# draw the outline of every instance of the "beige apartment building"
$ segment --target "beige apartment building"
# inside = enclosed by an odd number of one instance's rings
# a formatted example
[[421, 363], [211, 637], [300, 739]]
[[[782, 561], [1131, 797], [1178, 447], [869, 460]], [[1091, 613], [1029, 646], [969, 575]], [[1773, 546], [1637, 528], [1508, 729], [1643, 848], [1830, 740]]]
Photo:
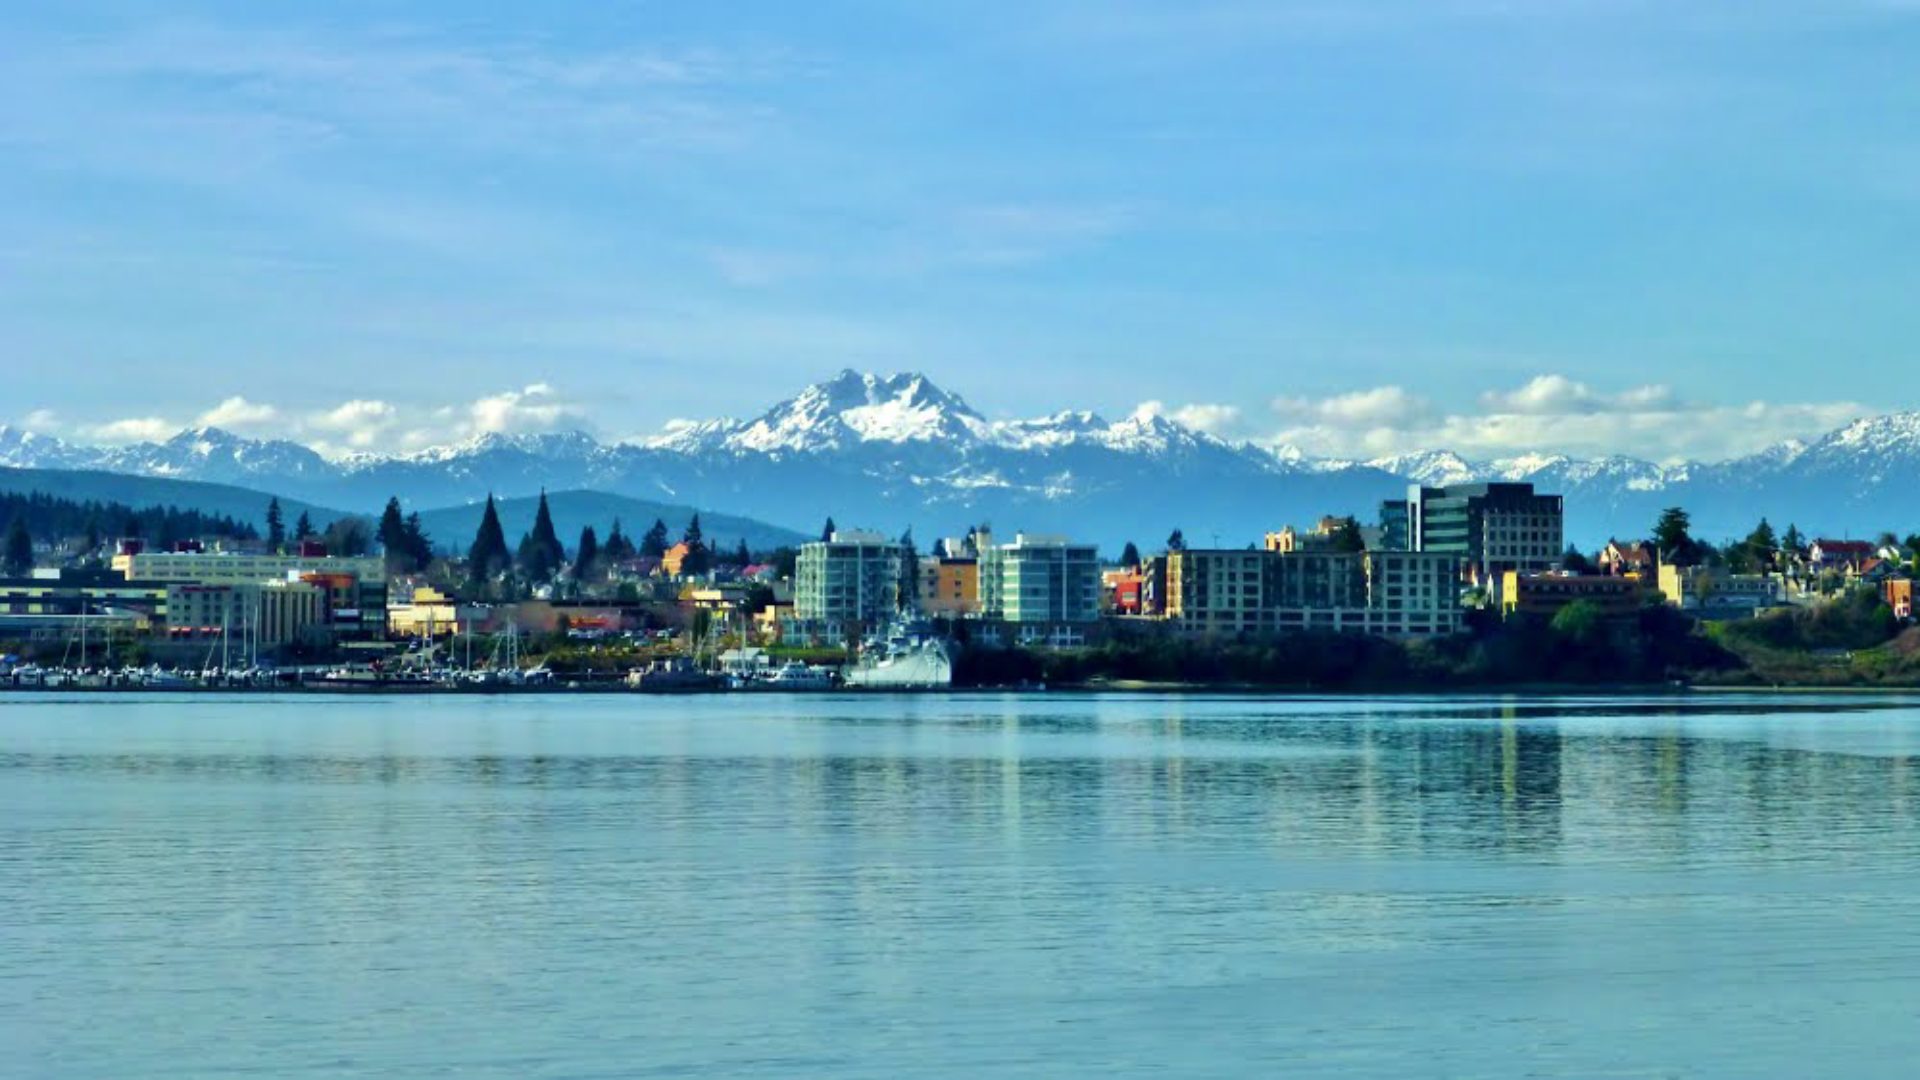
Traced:
[[1460, 629], [1459, 558], [1454, 554], [1395, 551], [1358, 553], [1206, 549], [1168, 553], [1165, 615], [1192, 632], [1211, 635], [1270, 634], [1311, 630], [1401, 636], [1429, 636], [1455, 633]]

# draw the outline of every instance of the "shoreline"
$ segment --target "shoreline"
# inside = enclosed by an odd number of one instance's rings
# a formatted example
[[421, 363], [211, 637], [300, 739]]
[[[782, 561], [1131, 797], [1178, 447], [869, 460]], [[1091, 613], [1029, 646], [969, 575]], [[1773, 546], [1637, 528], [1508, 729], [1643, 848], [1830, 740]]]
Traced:
[[1722, 685], [1699, 683], [1566, 684], [1547, 682], [1474, 686], [1327, 687], [1299, 684], [1283, 685], [1116, 680], [1111, 682], [1038, 685], [991, 685], [930, 688], [839, 687], [801, 690], [757, 689], [644, 690], [617, 683], [560, 683], [536, 686], [456, 686], [379, 683], [206, 686], [53, 686], [0, 684], [0, 699], [55, 694], [90, 696], [145, 695], [176, 696], [205, 695], [353, 697], [596, 697], [619, 696], [654, 698], [692, 697], [921, 696], [972, 696], [1024, 693], [1080, 696], [1105, 694], [1142, 695], [1313, 697], [1611, 697], [1623, 695], [1678, 697], [1701, 694], [1898, 696], [1920, 694], [1920, 686]]

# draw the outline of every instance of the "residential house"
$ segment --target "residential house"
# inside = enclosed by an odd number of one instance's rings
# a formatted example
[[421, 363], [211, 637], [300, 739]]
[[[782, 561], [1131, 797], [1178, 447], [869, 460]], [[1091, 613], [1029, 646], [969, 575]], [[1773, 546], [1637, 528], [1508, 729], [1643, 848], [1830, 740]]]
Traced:
[[1598, 557], [1598, 568], [1602, 574], [1612, 576], [1631, 576], [1653, 578], [1659, 565], [1658, 555], [1652, 543], [1645, 541], [1622, 542], [1611, 538]]
[[1834, 570], [1845, 574], [1858, 572], [1862, 564], [1875, 556], [1875, 545], [1867, 541], [1816, 539], [1809, 547], [1809, 564], [1816, 572]]

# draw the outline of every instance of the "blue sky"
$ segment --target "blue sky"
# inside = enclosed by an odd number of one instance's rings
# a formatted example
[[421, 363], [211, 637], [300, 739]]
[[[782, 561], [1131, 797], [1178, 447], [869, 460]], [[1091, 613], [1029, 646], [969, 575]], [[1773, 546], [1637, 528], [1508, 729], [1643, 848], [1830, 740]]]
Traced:
[[1920, 401], [1908, 378], [1920, 304], [1920, 2], [1660, 4], [1574, 0], [1187, 1], [652, 4], [172, 3], [9, 4], [0, 49], [0, 418], [77, 438], [135, 438], [206, 418], [340, 447], [398, 447], [485, 431], [581, 425], [607, 438], [644, 434], [677, 417], [749, 413], [840, 367], [923, 370], [992, 417], [1086, 407], [1121, 415], [1145, 403], [1224, 434], [1353, 455], [1441, 444], [1481, 455], [1541, 450], [1719, 457]]

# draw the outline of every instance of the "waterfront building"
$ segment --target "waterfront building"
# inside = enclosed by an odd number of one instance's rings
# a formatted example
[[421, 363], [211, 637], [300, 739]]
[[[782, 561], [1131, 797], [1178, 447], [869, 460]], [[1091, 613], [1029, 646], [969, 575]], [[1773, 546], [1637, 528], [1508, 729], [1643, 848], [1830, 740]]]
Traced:
[[270, 583], [305, 582], [321, 590], [326, 598], [325, 619], [333, 632], [347, 637], [383, 636], [387, 628], [387, 579], [384, 559], [379, 556], [333, 556], [313, 550], [287, 555], [193, 551], [153, 552], [132, 551], [116, 555], [111, 566], [129, 579], [208, 585], [258, 585]]
[[323, 586], [296, 580], [215, 584], [176, 582], [166, 585], [168, 617], [165, 636], [172, 642], [225, 639], [230, 644], [273, 648], [297, 642], [320, 643], [329, 637], [327, 594]]
[[390, 604], [387, 611], [387, 628], [389, 636], [399, 638], [440, 637], [466, 633], [488, 618], [488, 610], [476, 606], [465, 604], [429, 586], [420, 585], [413, 588], [407, 601]]
[[163, 581], [133, 580], [113, 571], [41, 568], [24, 577], [0, 577], [0, 640], [55, 640], [77, 634], [83, 621], [89, 628], [121, 634], [145, 634], [165, 625], [167, 614], [167, 586]]
[[975, 615], [980, 612], [980, 568], [978, 559], [970, 556], [935, 555], [919, 559], [917, 603], [921, 612], [929, 616], [951, 618]]
[[1640, 578], [1608, 575], [1580, 575], [1561, 573], [1526, 573], [1510, 570], [1504, 573], [1499, 592], [1502, 616], [1526, 615], [1550, 618], [1569, 605], [1581, 601], [1595, 605], [1606, 618], [1630, 617], [1642, 608], [1651, 592]]
[[1388, 500], [1381, 507], [1383, 549], [1452, 554], [1461, 561], [1464, 579], [1474, 585], [1497, 590], [1509, 570], [1523, 574], [1545, 573], [1557, 568], [1564, 554], [1564, 501], [1561, 496], [1537, 494], [1528, 483], [1479, 483], [1441, 487], [1410, 486], [1405, 499]]
[[837, 530], [830, 539], [802, 544], [795, 565], [795, 614], [799, 620], [838, 624], [848, 622], [872, 623], [893, 617], [899, 607], [904, 545], [873, 532]]
[[1429, 636], [1455, 633], [1460, 629], [1461, 613], [1458, 596], [1459, 559], [1449, 552], [1356, 552], [1190, 549], [1166, 554], [1166, 616], [1190, 632], [1212, 635], [1273, 634], [1308, 630], [1367, 633], [1389, 636]]
[[1013, 544], [993, 544], [990, 534], [976, 534], [976, 545], [980, 552], [980, 611], [984, 618], [1013, 623], [1077, 623], [1097, 621], [1100, 614], [1100, 571], [1096, 545], [1073, 542], [1063, 537], [1017, 534]]

